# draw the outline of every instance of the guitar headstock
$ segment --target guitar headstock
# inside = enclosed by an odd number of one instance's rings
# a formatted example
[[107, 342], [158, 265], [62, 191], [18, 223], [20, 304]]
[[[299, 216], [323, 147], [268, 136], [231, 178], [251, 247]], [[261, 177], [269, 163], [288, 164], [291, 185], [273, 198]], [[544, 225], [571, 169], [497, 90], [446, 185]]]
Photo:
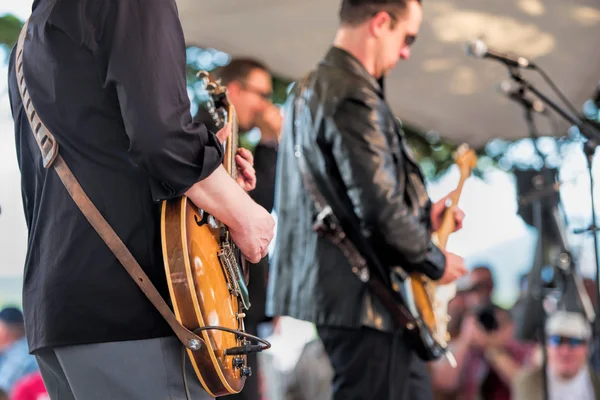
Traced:
[[472, 169], [476, 167], [478, 159], [476, 153], [466, 144], [461, 144], [457, 149], [455, 155], [454, 154], [455, 161], [460, 171], [462, 177], [466, 177], [470, 176]]
[[207, 103], [207, 109], [218, 128], [223, 127], [227, 121], [231, 106], [227, 97], [227, 88], [221, 84], [220, 80], [213, 80], [209, 72], [205, 71], [198, 71], [197, 76], [203, 84], [209, 95], [209, 99]]

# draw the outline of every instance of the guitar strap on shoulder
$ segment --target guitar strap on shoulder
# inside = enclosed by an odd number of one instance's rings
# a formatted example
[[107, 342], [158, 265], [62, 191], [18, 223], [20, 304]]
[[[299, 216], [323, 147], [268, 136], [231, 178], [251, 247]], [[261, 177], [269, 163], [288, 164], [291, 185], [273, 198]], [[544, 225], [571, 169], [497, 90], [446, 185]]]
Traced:
[[381, 301], [390, 312], [397, 327], [405, 327], [410, 330], [417, 325], [416, 319], [406, 307], [393, 296], [390, 289], [385, 287], [382, 281], [371, 274], [367, 261], [345, 233], [338, 219], [322, 193], [317, 189], [317, 185], [307, 166], [300, 139], [299, 128], [308, 124], [306, 113], [302, 114], [301, 105], [305, 103], [304, 92], [308, 79], [308, 75], [301, 80], [297, 96], [294, 101], [292, 137], [294, 149], [294, 154], [298, 161], [299, 168], [305, 188], [312, 199], [317, 211], [317, 216], [312, 229], [320, 234], [329, 238], [343, 253], [351, 265], [352, 271]]
[[53, 167], [72, 198], [83, 214], [101, 237], [132, 278], [168, 323], [184, 346], [192, 350], [199, 350], [204, 342], [200, 337], [181, 325], [163, 298], [159, 293], [139, 264], [116, 233], [104, 218], [86, 194], [74, 175], [59, 153], [59, 145], [52, 134], [40, 119], [34, 107], [25, 82], [23, 67], [23, 45], [27, 35], [28, 21], [26, 21], [20, 34], [16, 51], [16, 62], [15, 67], [20, 95], [34, 136], [42, 154], [44, 168]]

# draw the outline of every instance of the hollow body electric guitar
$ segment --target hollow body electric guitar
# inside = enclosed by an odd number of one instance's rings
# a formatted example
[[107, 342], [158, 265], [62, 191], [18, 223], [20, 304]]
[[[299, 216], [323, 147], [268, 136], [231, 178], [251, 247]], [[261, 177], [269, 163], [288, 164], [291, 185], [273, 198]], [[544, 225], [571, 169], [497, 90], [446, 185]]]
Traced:
[[[446, 350], [450, 338], [447, 328], [450, 318], [448, 314], [448, 303], [455, 297], [457, 289], [455, 283], [440, 285], [423, 274], [419, 273], [412, 273], [407, 281], [409, 289], [412, 293], [412, 311], [420, 316], [431, 333], [437, 345], [444, 350], [445, 354], [452, 365], [457, 366], [454, 357]], [[460, 178], [457, 188], [448, 198], [447, 208], [444, 213], [442, 223], [438, 230], [432, 235], [432, 241], [441, 249], [445, 251], [450, 234], [456, 229], [453, 209], [457, 206], [464, 183], [477, 163], [476, 154], [467, 145], [463, 144], [456, 150], [455, 161], [460, 171]]]
[[[270, 344], [244, 332], [245, 312], [250, 306], [245, 270], [245, 260], [231, 239], [228, 228], [211, 215], [195, 206], [186, 196], [162, 202], [161, 229], [164, 262], [170, 294], [175, 314], [180, 323], [203, 338], [204, 343], [199, 344], [198, 350], [186, 349], [197, 376], [205, 390], [213, 397], [239, 393], [251, 371], [247, 364], [247, 354], [268, 348]], [[210, 96], [208, 110], [220, 129], [228, 122], [232, 124], [232, 133], [225, 143], [224, 167], [233, 178], [237, 178], [237, 166], [235, 162], [238, 140], [235, 110], [227, 98], [225, 88], [210, 80], [208, 73], [201, 71], [199, 75], [203, 81]], [[264, 343], [264, 347], [251, 345], [248, 338]]]

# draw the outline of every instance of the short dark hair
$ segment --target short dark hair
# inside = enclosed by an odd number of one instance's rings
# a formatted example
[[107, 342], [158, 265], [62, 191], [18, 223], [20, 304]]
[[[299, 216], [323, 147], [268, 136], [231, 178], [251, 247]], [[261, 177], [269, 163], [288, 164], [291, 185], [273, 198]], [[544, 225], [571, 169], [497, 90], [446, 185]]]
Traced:
[[19, 337], [24, 335], [24, 320], [22, 312], [18, 308], [14, 307], [7, 307], [0, 311], [0, 322], [4, 323], [6, 326], [14, 335]]
[[421, 0], [342, 0], [339, 15], [341, 24], [348, 26], [355, 26], [360, 24], [375, 16], [378, 12], [388, 12], [395, 23], [395, 17], [406, 10], [408, 2], [415, 1], [421, 4]]
[[249, 76], [251, 72], [257, 69], [269, 73], [268, 68], [264, 64], [257, 60], [252, 58], [234, 58], [226, 65], [215, 70], [214, 73], [217, 79], [220, 79], [222, 84], [226, 85], [234, 81], [243, 81]]

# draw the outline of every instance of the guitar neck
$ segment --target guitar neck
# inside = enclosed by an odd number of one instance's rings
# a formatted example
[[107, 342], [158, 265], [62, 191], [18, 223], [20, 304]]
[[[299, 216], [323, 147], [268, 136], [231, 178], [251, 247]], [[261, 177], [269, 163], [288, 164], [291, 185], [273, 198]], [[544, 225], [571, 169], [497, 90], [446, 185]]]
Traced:
[[440, 249], [445, 250], [447, 245], [448, 240], [450, 235], [454, 231], [456, 227], [454, 215], [454, 209], [456, 208], [461, 195], [464, 184], [467, 178], [466, 176], [461, 176], [457, 188], [450, 197], [451, 205], [445, 210], [442, 222], [439, 228], [436, 232], [437, 240], [437, 244]]
[[227, 122], [231, 124], [231, 134], [225, 143], [225, 147], [223, 164], [228, 174], [232, 176], [235, 180], [237, 177], [237, 165], [235, 161], [235, 157], [237, 153], [238, 147], [238, 129], [237, 118], [233, 106], [230, 106], [228, 110], [227, 117]]

